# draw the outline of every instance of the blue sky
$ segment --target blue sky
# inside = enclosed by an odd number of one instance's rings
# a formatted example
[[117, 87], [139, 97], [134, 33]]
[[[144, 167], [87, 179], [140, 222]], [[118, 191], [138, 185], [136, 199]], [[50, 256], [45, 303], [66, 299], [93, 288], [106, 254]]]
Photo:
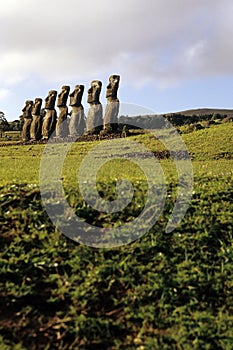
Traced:
[[117, 0], [87, 0], [83, 1], [77, 0], [20, 0], [9, 0], [1, 4], [0, 17], [0, 28], [2, 35], [0, 46], [0, 110], [4, 112], [8, 120], [18, 119], [26, 99], [45, 98], [50, 89], [60, 90], [62, 85], [70, 85], [72, 90], [76, 84], [85, 84], [83, 103], [86, 107], [87, 91], [91, 81], [97, 79], [103, 82], [101, 101], [105, 104], [105, 91], [109, 75], [121, 74], [119, 97], [122, 102], [144, 106], [157, 113], [162, 113], [202, 107], [233, 108], [233, 0]]

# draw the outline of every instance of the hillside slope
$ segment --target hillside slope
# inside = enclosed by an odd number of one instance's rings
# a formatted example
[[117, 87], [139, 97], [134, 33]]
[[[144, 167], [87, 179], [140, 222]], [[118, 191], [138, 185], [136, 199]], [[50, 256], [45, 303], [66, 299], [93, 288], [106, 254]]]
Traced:
[[233, 116], [233, 109], [225, 109], [207, 108], [199, 108], [197, 109], [193, 109], [176, 112], [174, 112], [163, 114], [166, 115], [172, 115], [181, 114], [185, 116], [191, 116], [195, 115], [197, 116], [212, 115], [217, 114], [227, 116]]

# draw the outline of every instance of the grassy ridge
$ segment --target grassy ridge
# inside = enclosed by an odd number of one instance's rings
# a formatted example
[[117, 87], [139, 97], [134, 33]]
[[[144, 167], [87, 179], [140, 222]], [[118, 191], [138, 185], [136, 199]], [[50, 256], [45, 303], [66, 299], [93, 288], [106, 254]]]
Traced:
[[[203, 165], [207, 172], [217, 176], [225, 169], [228, 173], [232, 168], [232, 158], [233, 128], [232, 123], [227, 123], [214, 126], [202, 130], [198, 130], [189, 134], [181, 135], [187, 147], [193, 162], [195, 176], [199, 177], [199, 170]], [[43, 152], [45, 145], [27, 145], [23, 146], [0, 147], [1, 173], [1, 184], [24, 183], [31, 183], [38, 184], [39, 180], [40, 158]], [[78, 167], [84, 157], [99, 142], [81, 142], [73, 144], [71, 149], [65, 161], [64, 168], [64, 182], [71, 183], [75, 180]], [[130, 140], [140, 142], [153, 152], [162, 151], [165, 149], [164, 145], [154, 137], [153, 131], [149, 134], [141, 135], [130, 137]], [[172, 164], [170, 160], [162, 162], [166, 173], [169, 178], [175, 174], [175, 168], [172, 169]], [[108, 177], [108, 171], [102, 171], [100, 177]], [[138, 179], [139, 175], [132, 171]], [[218, 165], [221, 159], [221, 166]], [[107, 158], [109, 153], [105, 153]]]
[[[41, 203], [38, 185], [38, 171], [43, 145], [1, 148], [1, 179], [2, 183], [0, 199], [1, 244], [0, 249], [0, 290], [1, 296], [0, 317], [1, 349], [150, 349], [176, 350], [185, 349], [232, 349], [233, 308], [232, 283], [233, 244], [232, 203], [233, 191], [232, 162], [232, 125], [228, 124], [197, 131], [183, 136], [193, 160], [195, 180], [192, 200], [188, 211], [180, 226], [170, 234], [165, 234], [164, 230], [175, 201], [176, 178], [174, 166], [171, 160], [162, 160], [161, 164], [167, 176], [168, 194], [163, 213], [154, 227], [138, 241], [117, 249], [94, 249], [74, 243], [56, 230], [49, 219]], [[67, 197], [77, 212], [90, 222], [103, 225], [111, 223], [122, 224], [126, 218], [131, 221], [138, 214], [137, 201], [123, 213], [113, 217], [93, 212], [83, 202], [76, 190], [76, 183], [72, 178], [77, 170], [71, 170], [70, 164], [78, 165], [95, 143], [73, 145], [64, 170], [64, 181]], [[111, 199], [115, 189], [111, 181], [119, 176], [119, 169], [109, 171], [105, 168], [99, 178], [103, 180], [106, 186], [99, 182], [104, 198]], [[146, 187], [145, 177], [133, 166], [126, 174], [135, 185], [141, 199]], [[153, 151], [157, 151], [161, 145], [149, 135], [141, 135], [133, 139], [142, 141]], [[20, 164], [18, 175], [14, 168]]]

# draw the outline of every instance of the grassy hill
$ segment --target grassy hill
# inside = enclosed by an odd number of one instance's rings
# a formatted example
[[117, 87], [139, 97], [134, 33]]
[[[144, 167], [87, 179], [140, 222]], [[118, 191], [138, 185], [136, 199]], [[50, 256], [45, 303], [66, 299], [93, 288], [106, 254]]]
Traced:
[[193, 109], [182, 111], [170, 113], [164, 114], [167, 115], [173, 115], [180, 114], [186, 116], [190, 116], [194, 115], [198, 116], [211, 115], [232, 116], [233, 116], [233, 109], [225, 109], [207, 108], [199, 108], [197, 109]]
[[[233, 228], [232, 219], [233, 205], [232, 201], [233, 193], [233, 123], [213, 125], [181, 135], [186, 144], [191, 157], [194, 171], [194, 182], [193, 195], [187, 214], [178, 227], [170, 234], [164, 232], [176, 199], [177, 175], [172, 158], [159, 160], [166, 176], [167, 196], [164, 209], [156, 224], [139, 240], [116, 249], [96, 249], [78, 244], [61, 234], [50, 221], [42, 204], [38, 185], [40, 160], [45, 145], [7, 146], [0, 149], [1, 166], [0, 171], [1, 184], [0, 205], [0, 348], [5, 350], [16, 349], [48, 350], [61, 349], [112, 349], [195, 350], [206, 349], [231, 350], [233, 342], [232, 332], [233, 326], [233, 271]], [[65, 161], [62, 177], [67, 199], [76, 212], [91, 224], [106, 227], [121, 225], [139, 215], [139, 203], [143, 206], [147, 193], [146, 177], [132, 164], [123, 160], [112, 162], [113, 149], [106, 147], [105, 158], [111, 160], [101, 170], [97, 179], [99, 191], [106, 200], [114, 198], [116, 181], [123, 176], [133, 182], [136, 199], [123, 212], [110, 214], [96, 212], [84, 203], [78, 191], [77, 170], [82, 160], [99, 142], [74, 143]], [[164, 145], [155, 138], [152, 133], [130, 136], [130, 140], [140, 142], [156, 154], [164, 151]]]
[[[201, 109], [195, 109], [178, 112], [163, 114], [161, 115], [170, 121], [172, 125], [179, 128], [180, 126], [194, 124], [199, 124], [203, 121], [213, 123], [219, 123], [232, 121], [233, 115], [233, 109], [219, 109], [203, 108]], [[137, 126], [141, 128], [148, 129], [158, 128], [160, 124], [160, 115], [139, 115], [139, 116], [128, 117], [126, 116], [120, 116], [119, 120], [121, 125], [127, 124]]]

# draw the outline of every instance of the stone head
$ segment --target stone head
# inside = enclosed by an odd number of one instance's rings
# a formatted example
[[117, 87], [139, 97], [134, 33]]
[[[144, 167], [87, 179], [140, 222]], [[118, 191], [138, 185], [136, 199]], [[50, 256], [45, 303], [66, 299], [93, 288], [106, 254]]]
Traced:
[[24, 119], [25, 118], [29, 118], [33, 117], [31, 115], [33, 105], [33, 101], [29, 100], [28, 100], [25, 102], [25, 106], [22, 110]]
[[68, 86], [62, 86], [62, 89], [58, 96], [57, 106], [60, 107], [65, 107], [66, 105], [70, 90], [70, 87]]
[[45, 99], [45, 109], [52, 110], [54, 109], [56, 99], [57, 95], [57, 91], [56, 90], [52, 90], [48, 92], [48, 95]]
[[84, 85], [76, 85], [73, 92], [70, 95], [70, 106], [74, 106], [78, 107], [81, 106], [81, 102], [84, 90]]
[[33, 105], [32, 110], [32, 114], [35, 115], [40, 115], [41, 108], [42, 104], [42, 99], [40, 98], [36, 98]]
[[107, 86], [106, 94], [106, 98], [111, 101], [118, 100], [117, 97], [117, 92], [119, 87], [120, 77], [119, 75], [111, 75], [109, 78], [109, 84]]
[[88, 90], [88, 97], [87, 102], [90, 104], [99, 104], [99, 98], [102, 86], [102, 82], [97, 80], [95, 80], [91, 82], [91, 86]]

